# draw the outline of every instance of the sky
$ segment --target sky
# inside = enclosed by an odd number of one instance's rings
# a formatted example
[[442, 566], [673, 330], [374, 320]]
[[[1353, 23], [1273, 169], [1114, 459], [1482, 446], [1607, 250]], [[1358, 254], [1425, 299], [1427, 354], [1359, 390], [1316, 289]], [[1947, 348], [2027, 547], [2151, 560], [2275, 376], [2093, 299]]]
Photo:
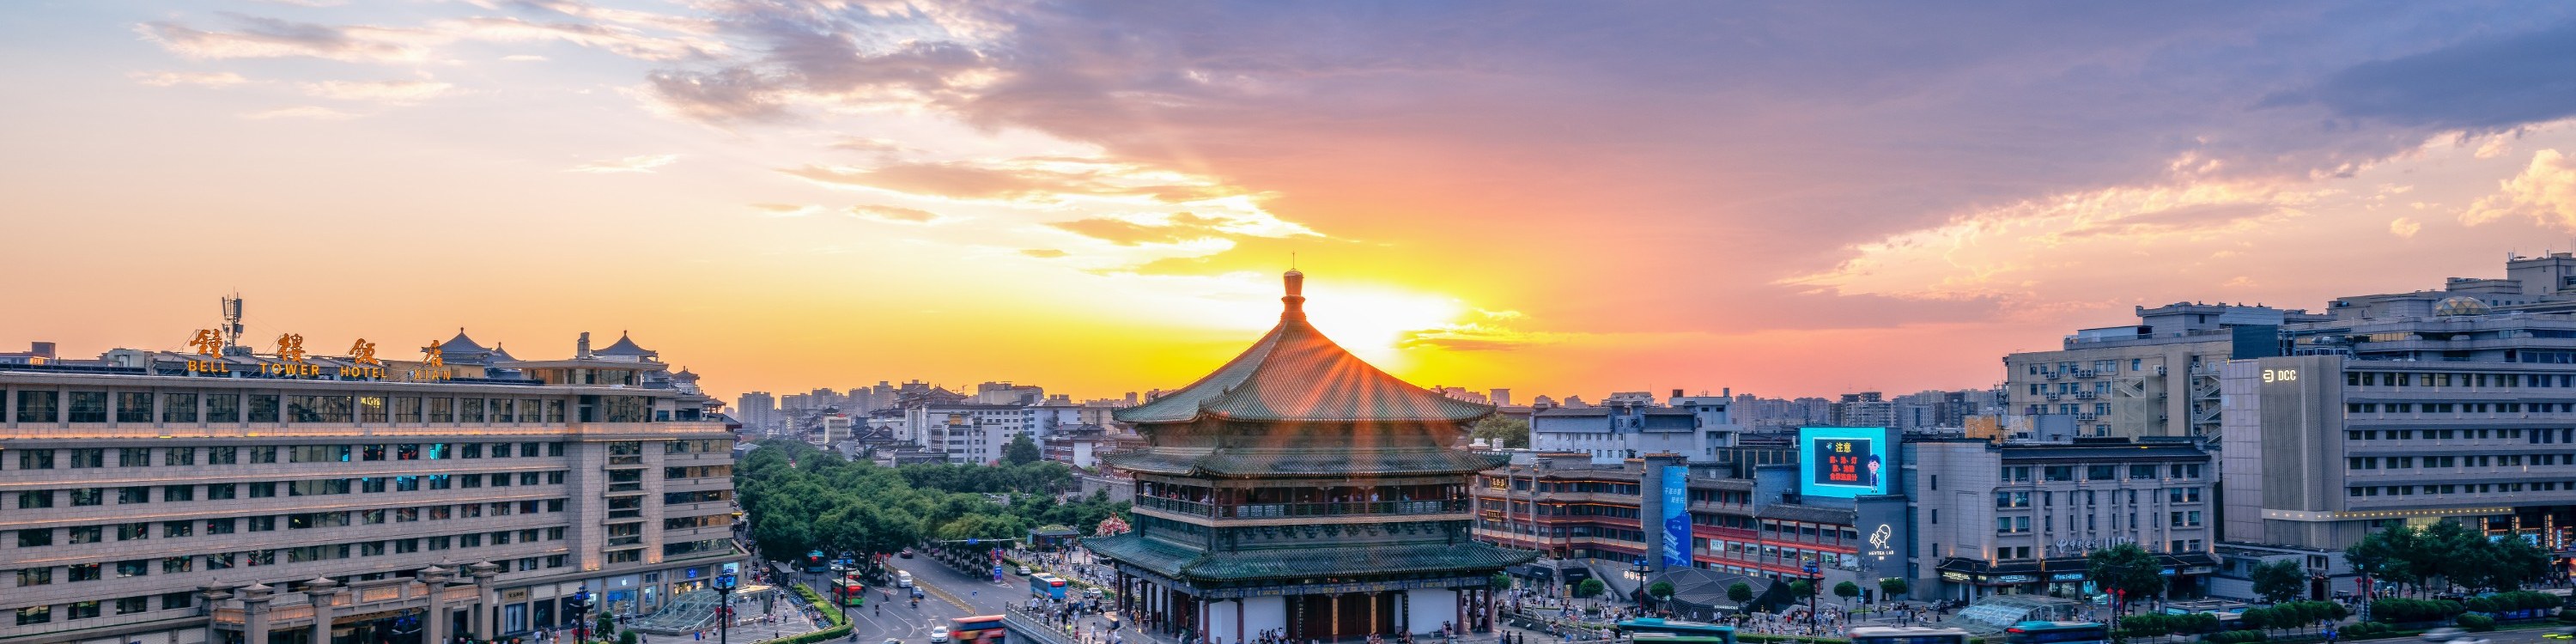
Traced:
[[2446, 277], [2501, 277], [2504, 258], [2576, 247], [2576, 9], [2568, 3], [1138, 2], [677, 0], [98, 2], [25, 0], [0, 15], [0, 170], [12, 315], [0, 316], [0, 341], [57, 341], [72, 356], [118, 347], [179, 349], [232, 291], [247, 298], [249, 336], [293, 332], [324, 348], [360, 338], [409, 348], [464, 331], [526, 359], [565, 357], [579, 332], [631, 335], [723, 396], [920, 379], [953, 387], [1007, 379], [1084, 399], [1186, 384], [1240, 350], [1277, 320], [1280, 271], [1304, 270], [1314, 323], [1364, 358], [1416, 383], [1556, 395], [1689, 389], [1785, 396], [1992, 386], [2007, 352], [2051, 349], [2072, 329], [2134, 323], [2134, 307], [2196, 300], [2319, 309], [2333, 296], [2437, 289]]

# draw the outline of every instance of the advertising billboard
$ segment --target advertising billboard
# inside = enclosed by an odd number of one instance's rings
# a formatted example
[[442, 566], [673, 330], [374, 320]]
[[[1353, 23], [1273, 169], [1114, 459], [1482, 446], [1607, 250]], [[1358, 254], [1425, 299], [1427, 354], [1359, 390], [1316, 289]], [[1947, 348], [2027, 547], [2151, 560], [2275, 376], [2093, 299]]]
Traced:
[[1661, 525], [1665, 533], [1661, 554], [1665, 567], [1691, 567], [1690, 550], [1693, 544], [1687, 494], [1688, 468], [1684, 466], [1664, 466], [1660, 493], [1663, 499], [1661, 505]]
[[1890, 433], [1884, 428], [1834, 427], [1807, 427], [1799, 430], [1800, 493], [1808, 497], [1853, 498], [1859, 496], [1888, 494], [1889, 480], [1895, 475], [1888, 453], [1893, 446]]

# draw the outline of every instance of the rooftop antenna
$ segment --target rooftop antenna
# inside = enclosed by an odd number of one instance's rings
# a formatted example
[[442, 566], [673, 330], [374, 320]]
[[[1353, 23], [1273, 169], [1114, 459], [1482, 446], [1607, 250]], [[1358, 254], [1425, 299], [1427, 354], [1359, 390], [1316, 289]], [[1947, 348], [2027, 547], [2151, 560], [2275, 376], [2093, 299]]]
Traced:
[[1298, 266], [1297, 261], [1297, 252], [1292, 251], [1291, 256], [1292, 254], [1291, 270], [1296, 270]]
[[239, 346], [239, 340], [244, 331], [243, 320], [243, 301], [237, 290], [222, 298], [221, 305], [224, 323], [220, 328], [224, 348]]

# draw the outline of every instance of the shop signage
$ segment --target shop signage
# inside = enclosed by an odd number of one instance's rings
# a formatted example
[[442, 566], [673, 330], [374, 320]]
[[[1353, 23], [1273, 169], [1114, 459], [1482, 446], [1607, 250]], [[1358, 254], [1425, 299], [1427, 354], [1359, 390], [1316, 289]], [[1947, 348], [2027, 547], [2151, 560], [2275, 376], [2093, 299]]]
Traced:
[[2053, 581], [2079, 581], [2085, 579], [2085, 573], [2076, 572], [2072, 573], [2058, 573], [2054, 574], [2049, 578]]
[[529, 591], [523, 588], [504, 591], [502, 594], [502, 602], [513, 603], [526, 601], [529, 596]]
[[1944, 571], [1941, 576], [1944, 580], [1965, 582], [1970, 580], [1969, 575], [1959, 572]]
[[2036, 577], [2029, 575], [2000, 575], [1993, 578], [1994, 583], [2008, 584], [2029, 583], [2036, 581]]

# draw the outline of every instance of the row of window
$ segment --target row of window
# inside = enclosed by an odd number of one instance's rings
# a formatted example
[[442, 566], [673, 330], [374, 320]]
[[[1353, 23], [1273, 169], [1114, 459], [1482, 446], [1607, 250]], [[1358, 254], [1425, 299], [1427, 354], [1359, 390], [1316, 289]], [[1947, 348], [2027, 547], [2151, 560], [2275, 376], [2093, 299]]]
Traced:
[[2542, 428], [2536, 429], [2500, 428], [2496, 429], [2400, 429], [2378, 430], [2346, 430], [2346, 439], [2354, 441], [2387, 440], [2485, 440], [2489, 439], [2520, 440], [2533, 444], [2576, 443], [2576, 428]]
[[2576, 376], [2561, 374], [2426, 373], [2350, 371], [2346, 373], [2348, 386], [2412, 386], [2427, 387], [2562, 388], [2576, 387]]
[[62, 543], [74, 545], [105, 542], [112, 528], [116, 542], [151, 539], [157, 526], [163, 538], [195, 537], [201, 524], [206, 535], [275, 531], [282, 525], [289, 530], [476, 518], [520, 514], [559, 513], [564, 511], [566, 499], [548, 499], [359, 510], [348, 510], [190, 520], [151, 521], [58, 528], [23, 528], [14, 530], [16, 545], [22, 549], [56, 545], [59, 531]]
[[2512, 493], [2538, 491], [2576, 490], [2576, 481], [2544, 481], [2529, 483], [2509, 483], [2382, 486], [2347, 486], [2347, 497], [2364, 497], [2389, 496]]
[[[103, 600], [87, 600], [67, 604], [31, 606], [15, 609], [16, 625], [48, 624], [55, 620], [58, 607], [62, 619], [73, 620], [102, 617]], [[309, 550], [316, 559], [296, 559], [296, 561], [347, 558], [352, 545], [357, 545], [360, 557], [386, 554], [386, 543], [397, 544], [394, 552], [412, 552], [417, 550], [419, 539], [390, 542], [375, 542], [290, 549], [290, 558]], [[495, 560], [503, 573], [558, 568], [569, 566], [568, 555], [557, 555]], [[114, 615], [126, 615], [148, 611], [151, 595], [113, 599]], [[159, 595], [163, 611], [193, 607], [195, 599], [193, 593], [183, 591]], [[118, 577], [139, 576], [150, 566], [150, 560], [117, 562]], [[84, 581], [77, 576], [87, 569], [90, 581], [98, 578], [100, 564], [88, 564], [83, 566], [71, 566], [73, 581]], [[31, 573], [50, 575], [52, 568], [21, 570], [18, 574], [21, 586], [40, 585], [26, 583]], [[266, 555], [266, 563], [248, 563], [244, 565], [269, 565], [275, 563], [274, 551], [256, 551]], [[209, 569], [217, 569], [213, 562], [214, 557], [234, 558], [232, 552], [222, 555], [208, 555]], [[412, 550], [399, 550], [401, 541], [414, 541]], [[245, 561], [258, 561], [248, 556], [256, 553], [239, 553]], [[170, 572], [168, 560], [163, 561], [164, 572]], [[130, 564], [135, 575], [124, 574]]]
[[[2029, 492], [2025, 491], [1999, 491], [1993, 493], [1995, 508], [2021, 508], [2034, 507], [2033, 500], [2037, 500], [2040, 507], [2053, 507], [2056, 494], [2052, 491]], [[2168, 503], [2193, 503], [2202, 501], [2203, 487], [2174, 487], [2162, 489]], [[2069, 505], [2087, 505], [2096, 504], [2098, 497], [2095, 490], [2067, 491]], [[2112, 504], [2120, 503], [2124, 492], [2128, 503], [2134, 504], [2139, 502], [2139, 490], [2109, 490]], [[2151, 490], [2147, 496], [2151, 500], [2155, 495]]]
[[[18, 390], [13, 391], [16, 422], [129, 423], [266, 423], [289, 422], [507, 423], [566, 422], [566, 401], [559, 399], [496, 399], [334, 394], [272, 394]], [[601, 396], [604, 405], [611, 399], [634, 399], [607, 406], [613, 417], [620, 408], [637, 407], [625, 415], [641, 418], [649, 404], [645, 397]]]
[[2405, 469], [2430, 468], [2547, 466], [2556, 465], [2576, 465], [2576, 453], [2545, 453], [2539, 454], [2361, 457], [2347, 457], [2347, 470]]
[[[19, 608], [15, 612], [17, 625], [29, 625], [50, 623], [55, 619], [56, 605], [40, 605]], [[60, 605], [64, 619], [85, 619], [96, 618], [102, 616], [103, 600], [89, 600]], [[136, 596], [103, 601], [114, 604], [114, 615], [125, 615], [146, 612], [153, 596]], [[194, 606], [195, 598], [192, 592], [183, 591], [158, 595], [163, 610], [187, 609]]]
[[282, 454], [288, 463], [397, 461], [495, 458], [564, 456], [566, 444], [559, 442], [488, 443], [425, 443], [340, 445], [87, 448], [63, 449], [15, 449], [17, 470], [104, 468], [113, 460], [116, 467], [226, 465], [279, 463]]
[[2576, 403], [2518, 402], [2488, 403], [2347, 403], [2347, 413], [2356, 414], [2455, 414], [2576, 413]]
[[291, 563], [415, 553], [425, 550], [436, 551], [564, 540], [566, 528], [551, 528], [499, 531], [273, 549], [127, 560], [113, 562], [22, 568], [16, 572], [17, 587], [52, 585], [55, 581], [57, 568], [66, 572], [61, 578], [68, 583], [148, 576], [156, 568], [163, 574], [182, 574], [196, 571], [202, 560], [204, 570], [226, 570], [235, 568], [275, 565], [282, 560]]
[[176, 485], [73, 488], [64, 490], [30, 490], [18, 492], [15, 507], [19, 509], [56, 508], [58, 495], [68, 507], [105, 506], [111, 497], [117, 505], [151, 503], [153, 489], [158, 486], [162, 502], [187, 502], [201, 500], [229, 500], [239, 498], [271, 498], [279, 496], [282, 489], [288, 497], [432, 490], [512, 486], [559, 485], [566, 481], [566, 471], [317, 479], [277, 482], [217, 483], [200, 485], [184, 484]]
[[[2075, 481], [2078, 473], [2082, 472], [2082, 480], [2093, 481], [2122, 480], [2123, 466], [2114, 464], [2093, 464], [2087, 465], [2019, 466], [2005, 466], [2000, 469], [1999, 482], [2003, 484], [2030, 483], [2035, 469], [2039, 473], [2041, 481], [2064, 482]], [[2152, 480], [2161, 478], [2184, 479], [2202, 478], [2204, 463], [2174, 463], [2170, 464], [2130, 464], [2125, 467], [2125, 480]]]
[[[1995, 520], [1996, 532], [2000, 534], [2019, 534], [2032, 532], [2032, 516], [1996, 516]], [[2170, 511], [2167, 528], [2188, 528], [2201, 527], [2203, 523], [2203, 511]], [[2098, 517], [2109, 516], [2110, 530], [2122, 530], [2121, 515], [2114, 514], [2086, 514], [2083, 530], [2098, 530]], [[2058, 529], [2054, 524], [2054, 515], [2041, 515], [2040, 530], [2052, 532]], [[2132, 512], [2127, 514], [2128, 528], [2133, 530], [2141, 527], [2138, 513]], [[2070, 515], [2066, 530], [2076, 530], [2075, 517]], [[2154, 513], [2147, 513], [2150, 520]]]

